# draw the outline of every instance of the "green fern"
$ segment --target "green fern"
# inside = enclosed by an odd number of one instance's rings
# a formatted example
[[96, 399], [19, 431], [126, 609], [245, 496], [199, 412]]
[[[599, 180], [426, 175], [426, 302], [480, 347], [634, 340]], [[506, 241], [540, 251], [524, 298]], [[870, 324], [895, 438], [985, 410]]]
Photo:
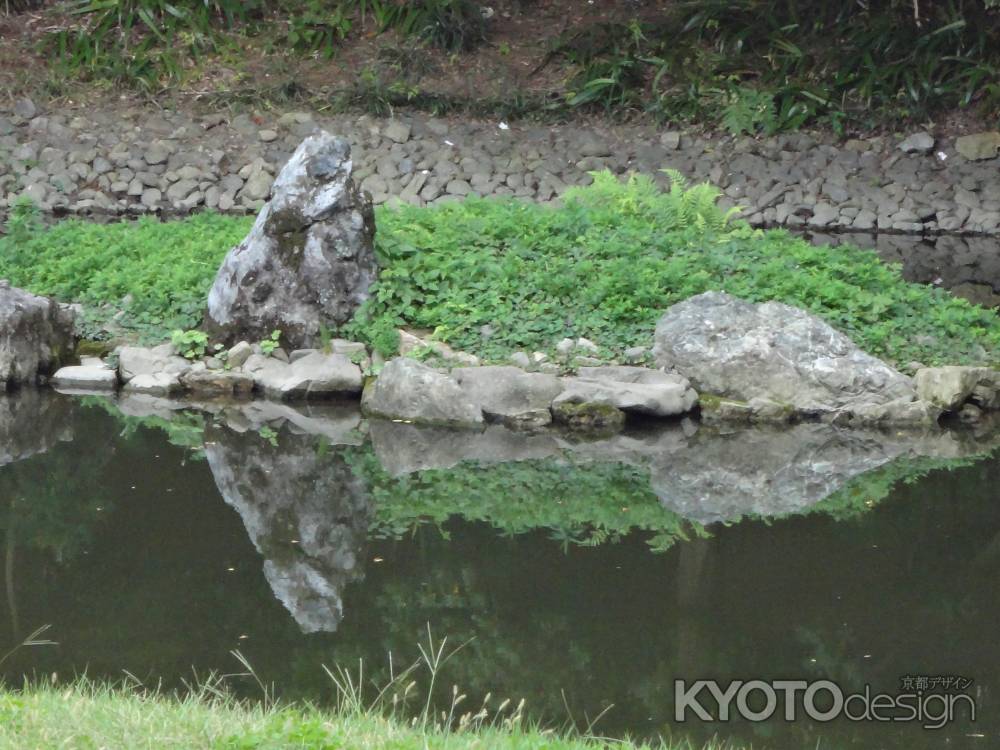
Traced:
[[610, 212], [617, 216], [634, 216], [654, 214], [664, 217], [670, 230], [696, 229], [701, 232], [724, 230], [738, 210], [722, 211], [716, 204], [722, 192], [708, 183], [691, 186], [681, 173], [673, 169], [662, 170], [670, 179], [670, 190], [664, 193], [650, 176], [632, 173], [624, 183], [608, 171], [592, 172], [593, 183], [586, 188], [569, 190], [565, 198], [594, 212]]

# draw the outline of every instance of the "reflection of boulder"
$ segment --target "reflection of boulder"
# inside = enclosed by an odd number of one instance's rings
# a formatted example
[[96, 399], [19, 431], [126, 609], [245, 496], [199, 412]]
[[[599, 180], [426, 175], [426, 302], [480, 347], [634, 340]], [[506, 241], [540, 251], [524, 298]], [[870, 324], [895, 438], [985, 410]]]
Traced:
[[392, 477], [424, 470], [449, 468], [463, 461], [474, 461], [487, 464], [546, 458], [561, 453], [558, 444], [553, 434], [517, 432], [500, 425], [490, 425], [482, 432], [410, 424], [377, 419], [370, 422], [370, 435], [375, 453], [384, 470]]
[[70, 418], [75, 406], [74, 400], [55, 394], [31, 389], [27, 389], [14, 394], [0, 395], [0, 466], [24, 459], [36, 454], [45, 452], [58, 442], [72, 438]]
[[847, 429], [820, 423], [808, 423], [780, 429], [751, 428], [725, 432], [704, 427], [679, 450], [651, 457], [651, 485], [665, 507], [702, 524], [736, 520], [745, 515], [779, 516], [804, 511], [833, 494], [852, 479], [898, 459], [920, 457], [955, 458], [987, 451], [987, 442], [954, 432], [910, 433], [886, 433]]
[[334, 451], [325, 451], [315, 438], [281, 431], [273, 443], [253, 432], [239, 433], [213, 424], [206, 429], [206, 453], [215, 481], [225, 501], [238, 511], [255, 546], [265, 559], [264, 573], [275, 595], [289, 611], [304, 632], [335, 631], [343, 617], [342, 593], [346, 585], [362, 576], [361, 556], [371, 516], [368, 488], [356, 477], [343, 456]]

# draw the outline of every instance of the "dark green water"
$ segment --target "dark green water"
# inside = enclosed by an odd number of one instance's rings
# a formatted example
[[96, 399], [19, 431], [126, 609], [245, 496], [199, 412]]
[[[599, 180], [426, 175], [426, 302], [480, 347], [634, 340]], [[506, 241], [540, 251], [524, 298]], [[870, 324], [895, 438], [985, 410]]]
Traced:
[[[331, 701], [335, 691], [322, 666], [365, 664], [365, 676], [379, 682], [415, 659], [429, 635], [463, 647], [441, 671], [442, 701], [456, 684], [475, 708], [485, 694], [525, 702], [526, 714], [556, 727], [601, 716], [598, 734], [741, 739], [758, 748], [994, 748], [1000, 729], [1000, 464], [984, 435], [919, 438], [847, 434], [814, 425], [789, 435], [751, 432], [720, 434], [688, 424], [587, 445], [492, 431], [486, 436], [421, 431], [405, 425], [366, 425], [348, 408], [292, 412], [171, 412], [163, 403], [126, 403], [127, 418], [108, 405], [28, 395], [0, 400], [0, 556], [5, 578], [0, 605], [0, 644], [14, 644], [41, 624], [58, 646], [20, 650], [0, 668], [11, 683], [25, 675], [68, 680], [79, 674], [179, 687], [197, 675], [243, 671], [231, 652], [237, 648], [282, 698]], [[674, 722], [674, 679], [832, 679], [848, 691], [900, 692], [900, 678], [907, 676], [966, 676], [979, 713], [933, 731], [902, 723], [786, 721]], [[260, 693], [249, 678], [231, 678], [232, 688], [250, 697]]]

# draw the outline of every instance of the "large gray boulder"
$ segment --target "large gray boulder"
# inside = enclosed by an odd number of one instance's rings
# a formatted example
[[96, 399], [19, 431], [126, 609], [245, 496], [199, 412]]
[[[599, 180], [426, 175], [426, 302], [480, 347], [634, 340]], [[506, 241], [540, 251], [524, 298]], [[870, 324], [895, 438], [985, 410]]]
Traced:
[[656, 326], [654, 353], [657, 365], [683, 374], [700, 394], [744, 402], [760, 399], [782, 406], [799, 415], [826, 416], [849, 415], [875, 406], [891, 404], [900, 407], [917, 399], [912, 380], [856, 346], [850, 339], [814, 315], [797, 308], [777, 302], [756, 304], [719, 292], [707, 292], [670, 307]]
[[293, 348], [310, 347], [319, 341], [322, 328], [332, 329], [347, 322], [364, 299], [377, 271], [373, 247], [375, 227], [371, 203], [351, 179], [352, 164], [348, 142], [322, 131], [306, 138], [280, 172], [271, 189], [271, 200], [261, 211], [249, 235], [227, 255], [209, 294], [207, 322], [215, 334], [227, 341], [264, 339], [274, 330], [282, 330], [283, 341]]
[[424, 424], [464, 427], [480, 427], [484, 421], [481, 406], [467, 394], [453, 377], [435, 370], [413, 359], [402, 357], [391, 360], [385, 365], [374, 384], [366, 388], [362, 402], [362, 410], [367, 415]]
[[71, 309], [48, 298], [37, 296], [23, 290], [12, 287], [5, 281], [0, 281], [0, 391], [9, 390], [23, 384], [32, 384], [53, 373], [60, 365], [73, 357], [77, 339], [74, 332], [75, 316]]

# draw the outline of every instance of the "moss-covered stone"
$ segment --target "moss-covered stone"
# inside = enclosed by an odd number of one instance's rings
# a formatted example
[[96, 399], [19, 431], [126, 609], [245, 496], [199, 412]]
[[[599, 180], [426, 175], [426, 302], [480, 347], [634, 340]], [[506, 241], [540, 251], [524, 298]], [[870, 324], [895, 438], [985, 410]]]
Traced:
[[577, 403], [564, 402], [553, 405], [552, 410], [554, 421], [574, 429], [601, 431], [616, 431], [624, 428], [625, 418], [625, 413], [617, 408], [608, 404], [589, 402]]

